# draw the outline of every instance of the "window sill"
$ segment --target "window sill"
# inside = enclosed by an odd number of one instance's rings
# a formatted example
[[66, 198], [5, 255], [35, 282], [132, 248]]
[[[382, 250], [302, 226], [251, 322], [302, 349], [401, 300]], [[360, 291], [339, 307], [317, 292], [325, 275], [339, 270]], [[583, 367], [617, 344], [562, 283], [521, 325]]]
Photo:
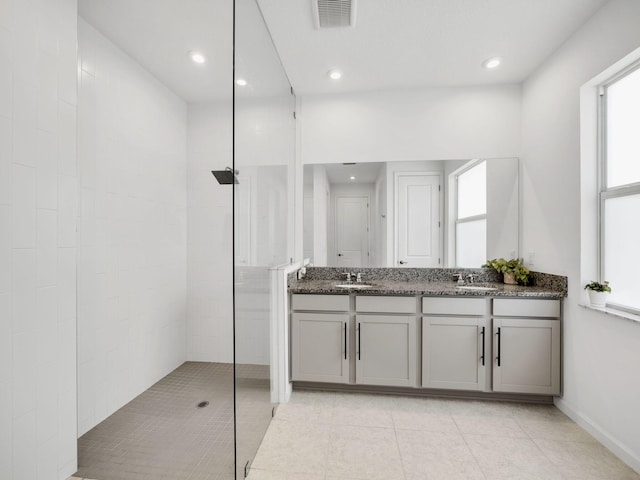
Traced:
[[586, 304], [579, 303], [579, 306], [583, 307], [583, 308], [603, 313], [607, 315], [619, 318], [630, 321], [636, 323], [640, 323], [640, 315], [638, 315], [628, 312], [607, 307], [601, 308], [596, 307]]

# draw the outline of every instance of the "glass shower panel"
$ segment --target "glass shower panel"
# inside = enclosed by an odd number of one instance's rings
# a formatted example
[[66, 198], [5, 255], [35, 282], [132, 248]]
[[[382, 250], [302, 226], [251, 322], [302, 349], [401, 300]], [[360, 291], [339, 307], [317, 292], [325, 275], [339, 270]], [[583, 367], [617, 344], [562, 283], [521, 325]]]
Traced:
[[234, 252], [235, 372], [236, 478], [241, 479], [246, 475], [272, 417], [270, 374], [270, 345], [271, 299], [270, 270], [274, 267], [290, 261], [293, 254], [293, 174], [295, 155], [295, 124], [294, 117], [295, 99], [279, 58], [255, 0], [235, 0], [235, 80], [234, 105], [234, 166], [237, 182], [234, 186]]

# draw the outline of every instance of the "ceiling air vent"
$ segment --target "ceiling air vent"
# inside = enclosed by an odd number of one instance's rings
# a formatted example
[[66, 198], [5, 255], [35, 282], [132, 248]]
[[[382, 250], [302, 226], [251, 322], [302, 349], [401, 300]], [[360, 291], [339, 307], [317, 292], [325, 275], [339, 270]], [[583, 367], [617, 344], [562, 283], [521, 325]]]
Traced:
[[351, 27], [355, 26], [355, 16], [356, 0], [312, 0], [312, 6], [315, 28]]

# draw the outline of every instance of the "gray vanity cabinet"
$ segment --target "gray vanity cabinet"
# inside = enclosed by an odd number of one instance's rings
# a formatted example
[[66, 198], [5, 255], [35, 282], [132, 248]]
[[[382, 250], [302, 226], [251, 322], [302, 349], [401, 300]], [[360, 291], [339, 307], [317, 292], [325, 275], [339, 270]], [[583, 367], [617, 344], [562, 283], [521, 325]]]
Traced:
[[560, 395], [560, 300], [524, 299], [495, 299], [493, 303], [493, 391], [554, 395]]
[[417, 380], [416, 301], [415, 297], [356, 296], [356, 340], [355, 351], [356, 373], [356, 384], [415, 387]]
[[429, 388], [482, 391], [487, 389], [486, 371], [491, 361], [488, 322], [489, 300], [482, 298], [444, 298], [424, 297], [422, 307], [423, 314], [422, 325], [422, 387]]
[[334, 295], [292, 295], [292, 302], [291, 345], [291, 370], [292, 380], [337, 383], [349, 383], [349, 317], [349, 297]]
[[556, 299], [522, 298], [369, 295], [353, 294], [347, 295], [315, 294], [292, 294], [291, 299], [291, 379], [298, 381], [457, 390], [547, 395], [559, 395], [561, 390], [560, 361], [561, 301]]

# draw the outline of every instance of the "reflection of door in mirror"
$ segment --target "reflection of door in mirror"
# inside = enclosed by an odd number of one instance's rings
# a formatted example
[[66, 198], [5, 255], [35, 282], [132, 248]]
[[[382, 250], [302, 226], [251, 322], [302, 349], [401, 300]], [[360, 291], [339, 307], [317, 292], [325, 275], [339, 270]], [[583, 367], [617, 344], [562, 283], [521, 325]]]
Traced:
[[396, 260], [397, 266], [408, 268], [420, 268], [437, 267], [441, 265], [440, 196], [441, 174], [417, 173], [396, 173], [395, 185], [397, 210], [396, 215], [397, 223]]
[[342, 267], [369, 267], [369, 196], [336, 195], [335, 202], [335, 245], [334, 250], [336, 254], [335, 261], [335, 266]]

